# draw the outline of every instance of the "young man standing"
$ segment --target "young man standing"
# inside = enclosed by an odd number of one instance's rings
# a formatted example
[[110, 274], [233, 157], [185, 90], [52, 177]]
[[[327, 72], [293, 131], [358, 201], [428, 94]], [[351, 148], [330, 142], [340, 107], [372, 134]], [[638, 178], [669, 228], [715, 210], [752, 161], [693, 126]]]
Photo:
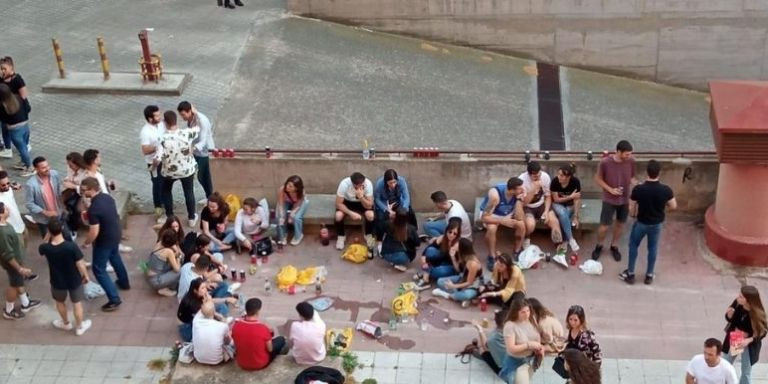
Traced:
[[526, 233], [524, 218], [523, 201], [525, 194], [522, 180], [517, 177], [512, 177], [505, 183], [501, 183], [490, 189], [480, 207], [482, 211], [482, 221], [486, 228], [486, 240], [488, 244], [489, 252], [486, 267], [491, 271], [495, 262], [497, 241], [496, 237], [499, 226], [504, 226], [510, 228], [514, 231], [514, 241], [513, 246], [516, 253], [520, 252], [522, 248], [523, 239]]
[[657, 256], [658, 245], [665, 218], [665, 209], [675, 210], [677, 206], [672, 189], [658, 180], [661, 168], [660, 163], [654, 160], [649, 160], [646, 171], [648, 177], [645, 182], [636, 186], [631, 193], [629, 211], [631, 216], [637, 218], [631, 229], [629, 244], [629, 255], [628, 268], [620, 274], [620, 278], [629, 284], [633, 284], [635, 279], [635, 267], [639, 246], [643, 238], [647, 237], [648, 260], [644, 284], [651, 284], [654, 277], [654, 269]]
[[461, 232], [460, 237], [472, 240], [472, 232], [471, 223], [468, 215], [461, 203], [455, 200], [449, 200], [445, 192], [441, 191], [437, 191], [432, 193], [430, 197], [436, 207], [442, 214], [436, 218], [429, 219], [424, 223], [423, 227], [425, 234], [429, 237], [437, 237], [443, 235], [447, 226], [449, 220], [454, 217], [461, 219]]
[[52, 221], [47, 225], [50, 236], [49, 242], [41, 244], [39, 248], [39, 253], [46, 258], [49, 266], [51, 290], [60, 318], [53, 321], [53, 327], [68, 331], [73, 330], [73, 324], [69, 321], [66, 300], [68, 295], [73, 305], [73, 312], [75, 320], [74, 328], [77, 336], [81, 336], [91, 327], [92, 323], [90, 319], [84, 319], [82, 302], [85, 297], [83, 284], [89, 283], [89, 278], [82, 252], [74, 242], [64, 240], [61, 223], [57, 221]]
[[[61, 202], [61, 180], [57, 172], [51, 169], [47, 161], [44, 157], [40, 156], [34, 159], [32, 163], [37, 173], [26, 181], [25, 195], [26, 207], [34, 221], [38, 226], [41, 236], [45, 238], [47, 231], [47, 225], [50, 220], [62, 220], [63, 208]], [[63, 225], [65, 238], [70, 238], [69, 230]]]
[[[4, 204], [0, 203], [0, 265], [6, 271], [8, 276], [9, 286], [6, 291], [6, 302], [3, 317], [10, 320], [17, 320], [25, 317], [25, 313], [42, 304], [39, 300], [30, 299], [24, 288], [25, 284], [25, 277], [33, 275], [31, 269], [24, 267], [23, 262], [24, 255], [21, 248], [21, 242], [19, 237], [13, 228], [8, 222], [9, 213]], [[20, 309], [15, 309], [15, 302], [18, 297], [21, 303]]]
[[552, 204], [552, 198], [550, 189], [551, 183], [551, 177], [541, 169], [541, 165], [535, 161], [530, 161], [527, 165], [527, 170], [518, 177], [523, 183], [526, 194], [524, 198], [525, 225], [526, 229], [526, 236], [523, 247], [530, 245], [530, 236], [535, 229], [537, 220], [541, 220], [551, 229], [551, 239], [556, 245], [560, 246], [563, 241], [559, 221], [555, 213], [551, 210]]
[[162, 164], [163, 185], [162, 192], [166, 216], [169, 217], [173, 216], [173, 197], [172, 192], [175, 181], [180, 179], [182, 187], [188, 216], [188, 225], [192, 228], [196, 226], [198, 217], [196, 213], [194, 193], [194, 175], [197, 170], [197, 164], [193, 156], [192, 144], [197, 135], [198, 127], [179, 129], [177, 125], [177, 117], [175, 112], [167, 110], [164, 114], [166, 129], [160, 140], [160, 145], [156, 154]]
[[[615, 153], [602, 159], [595, 175], [594, 180], [603, 192], [601, 213], [597, 244], [592, 253], [592, 259], [597, 260], [601, 255], [605, 238], [609, 227], [614, 224], [610, 248], [612, 256], [616, 261], [620, 261], [622, 257], [617, 245], [622, 233], [624, 224], [627, 220], [629, 212], [629, 196], [632, 186], [636, 184], [635, 173], [635, 162], [632, 156], [633, 147], [627, 140], [621, 140], [617, 144]], [[617, 221], [613, 224], [614, 216]]]
[[213, 127], [209, 119], [203, 114], [198, 111], [187, 101], [182, 101], [177, 108], [179, 115], [187, 124], [188, 128], [194, 128], [199, 130], [199, 134], [193, 141], [193, 155], [197, 165], [197, 178], [203, 189], [206, 197], [201, 202], [206, 202], [208, 197], [213, 193], [213, 186], [209, 163], [209, 150], [214, 149], [215, 145], [213, 139]]
[[343, 179], [337, 188], [336, 199], [335, 227], [337, 235], [336, 249], [343, 250], [345, 246], [345, 234], [344, 217], [349, 216], [352, 220], [357, 221], [365, 220], [364, 227], [365, 237], [366, 243], [369, 248], [373, 248], [375, 242], [372, 235], [374, 216], [373, 207], [374, 207], [372, 182], [359, 172], [354, 172], [351, 176]]
[[309, 303], [305, 302], [301, 302], [296, 305], [296, 309], [300, 317], [300, 321], [296, 321], [291, 324], [290, 331], [290, 338], [292, 346], [291, 351], [296, 363], [304, 365], [316, 365], [325, 359], [326, 355], [325, 341], [326, 325], [319, 315]]
[[235, 320], [231, 333], [234, 341], [236, 350], [235, 359], [240, 368], [246, 370], [258, 370], [266, 368], [278, 355], [285, 355], [288, 351], [287, 344], [285, 338], [281, 336], [273, 337], [274, 333], [267, 325], [259, 321], [259, 315], [262, 305], [261, 299], [256, 298], [251, 298], [245, 303], [246, 314], [243, 318]]
[[144, 110], [144, 115], [146, 123], [142, 128], [140, 132], [140, 137], [141, 151], [144, 157], [151, 180], [152, 184], [152, 196], [155, 215], [164, 222], [166, 218], [162, 218], [163, 207], [162, 192], [162, 175], [160, 174], [161, 166], [155, 157], [157, 149], [160, 144], [160, 138], [165, 131], [165, 127], [162, 121], [162, 114], [158, 106], [154, 105], [147, 105]]
[[[105, 291], [109, 301], [100, 308], [107, 313], [116, 310], [122, 302], [117, 289], [128, 290], [130, 286], [128, 275], [119, 251], [119, 246], [121, 238], [121, 227], [114, 199], [106, 193], [101, 193], [98, 180], [92, 177], [87, 177], [81, 183], [81, 193], [87, 198], [91, 199], [91, 204], [87, 212], [89, 224], [89, 231], [83, 247], [87, 247], [93, 244], [92, 270], [96, 279]], [[106, 269], [108, 263], [112, 266], [118, 279], [113, 282]]]
[[704, 344], [704, 353], [694, 356], [687, 366], [686, 373], [686, 384], [738, 384], [738, 379], [734, 367], [727, 361], [721, 357], [722, 345], [720, 341], [713, 338], [708, 338]]

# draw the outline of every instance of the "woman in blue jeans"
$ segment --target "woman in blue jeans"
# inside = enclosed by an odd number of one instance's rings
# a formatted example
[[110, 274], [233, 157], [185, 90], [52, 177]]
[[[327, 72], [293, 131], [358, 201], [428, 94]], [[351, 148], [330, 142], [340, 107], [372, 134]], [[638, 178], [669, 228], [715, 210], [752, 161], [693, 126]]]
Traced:
[[454, 275], [458, 272], [457, 268], [458, 264], [457, 258], [462, 221], [461, 218], [454, 217], [448, 220], [447, 226], [443, 235], [433, 238], [424, 250], [421, 259], [421, 268], [423, 272], [418, 273], [415, 277], [417, 281], [417, 289], [421, 290], [430, 288], [430, 279], [437, 279]]
[[34, 173], [27, 145], [30, 133], [28, 121], [29, 104], [22, 101], [17, 95], [13, 94], [8, 85], [0, 82], [0, 122], [6, 126], [9, 132], [11, 141], [19, 153], [21, 158], [21, 164], [15, 168], [22, 170], [21, 176], [26, 177], [33, 175]]
[[[731, 353], [732, 348], [741, 349], [741, 376], [738, 384], [750, 384], [752, 367], [758, 360], [762, 341], [768, 331], [768, 323], [763, 305], [757, 287], [746, 285], [741, 287], [740, 293], [726, 311], [725, 318], [728, 323], [726, 327], [726, 334], [722, 350], [725, 359], [733, 363], [739, 355]], [[731, 332], [741, 332], [743, 340], [737, 344], [731, 342]]]
[[381, 257], [391, 263], [396, 270], [403, 272], [407, 271], [407, 265], [416, 257], [416, 250], [420, 243], [416, 227], [409, 223], [409, 218], [408, 211], [404, 208], [398, 208], [394, 217], [383, 237], [382, 248], [380, 253]]
[[302, 179], [296, 175], [291, 175], [285, 182], [283, 186], [278, 189], [278, 202], [277, 206], [278, 212], [278, 242], [284, 245], [287, 238], [286, 225], [291, 224], [294, 231], [294, 236], [290, 243], [293, 246], [299, 245], [303, 238], [303, 218], [309, 203], [304, 193], [304, 187]]
[[212, 300], [215, 304], [216, 312], [215, 317], [220, 320], [224, 318], [228, 315], [229, 311], [227, 304], [234, 304], [238, 301], [227, 292], [227, 285], [224, 283], [219, 283], [213, 290], [211, 284], [202, 278], [197, 278], [191, 281], [189, 290], [186, 295], [182, 298], [177, 311], [177, 317], [181, 323], [178, 328], [181, 339], [186, 342], [191, 342], [192, 338], [192, 322], [195, 316], [202, 306], [204, 301]]
[[474, 251], [473, 246], [471, 241], [462, 237], [459, 241], [458, 254], [458, 266], [459, 274], [447, 277], [441, 278], [437, 280], [437, 288], [432, 291], [432, 296], [438, 296], [457, 301], [461, 303], [462, 307], [467, 307], [470, 301], [478, 296], [478, 289], [482, 282], [482, 265]]
[[[563, 241], [570, 245], [573, 252], [577, 252], [580, 248], [574, 237], [572, 228], [579, 226], [579, 213], [581, 201], [581, 184], [579, 179], [574, 175], [576, 167], [572, 164], [562, 166], [558, 169], [556, 179], [552, 181], [550, 188], [552, 194], [553, 204], [552, 208], [558, 219], [563, 236]], [[568, 246], [563, 243], [559, 249]], [[567, 251], [567, 247], [563, 250]]]

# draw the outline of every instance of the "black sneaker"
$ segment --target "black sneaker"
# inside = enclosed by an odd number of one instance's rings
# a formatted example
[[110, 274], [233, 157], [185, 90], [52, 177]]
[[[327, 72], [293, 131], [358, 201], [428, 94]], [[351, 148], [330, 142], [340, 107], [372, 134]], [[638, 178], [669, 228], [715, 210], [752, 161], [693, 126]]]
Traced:
[[619, 274], [619, 278], [625, 282], [630, 285], [634, 284], [635, 280], [635, 275], [633, 274], [629, 274], [628, 270], [624, 270], [623, 272]]
[[118, 308], [121, 304], [121, 302], [112, 302], [110, 301], [101, 307], [101, 310], [105, 312], [111, 312], [117, 310]]
[[30, 275], [25, 277], [25, 280], [28, 281], [32, 281], [36, 280], [39, 276], [38, 274], [32, 274]]
[[25, 318], [25, 314], [22, 312], [18, 310], [15, 309], [10, 312], [3, 310], [3, 316], [5, 319], [12, 320], [19, 320]]
[[603, 248], [603, 246], [601, 245], [597, 245], [593, 251], [591, 256], [592, 260], [597, 260], [600, 258]]
[[644, 284], [648, 285], [652, 284], [652, 283], [654, 279], [654, 275], [646, 275], [644, 282]]
[[30, 299], [28, 305], [26, 306], [22, 305], [21, 307], [21, 311], [25, 313], [26, 313], [33, 309], [37, 307], [41, 304], [41, 300], [36, 300]]
[[614, 246], [611, 246], [610, 249], [613, 259], [618, 262], [621, 261], [622, 256], [620, 252], [619, 251], [618, 247]]

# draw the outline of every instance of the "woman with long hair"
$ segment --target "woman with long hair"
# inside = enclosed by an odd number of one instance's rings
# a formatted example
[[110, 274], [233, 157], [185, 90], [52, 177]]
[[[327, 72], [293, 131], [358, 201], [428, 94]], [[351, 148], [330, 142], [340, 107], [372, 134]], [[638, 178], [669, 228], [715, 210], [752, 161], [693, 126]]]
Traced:
[[438, 296], [457, 301], [461, 303], [462, 307], [467, 307], [472, 299], [477, 297], [482, 278], [482, 265], [475, 252], [471, 241], [460, 237], [457, 255], [453, 260], [455, 270], [460, 271], [457, 275], [441, 278], [437, 280], [437, 288], [432, 291], [432, 296]]
[[557, 353], [564, 347], [565, 337], [565, 333], [561, 324], [550, 310], [543, 305], [538, 299], [532, 297], [527, 299], [531, 306], [532, 316], [539, 330], [542, 337], [542, 343], [545, 347], [546, 353]]
[[407, 269], [407, 265], [416, 257], [416, 250], [420, 243], [416, 227], [410, 224], [407, 210], [401, 208], [397, 208], [395, 216], [384, 235], [380, 255], [386, 260], [391, 263], [396, 270], [404, 273]]
[[[26, 109], [27, 113], [31, 112], [31, 107], [29, 103], [27, 87], [21, 75], [15, 72], [15, 66], [13, 60], [10, 56], [6, 56], [0, 59], [0, 78], [2, 78], [2, 83], [6, 84], [10, 89], [12, 93], [18, 96]], [[2, 128], [3, 149], [0, 153], [1, 158], [12, 158], [10, 133], [7, 125], [3, 123]], [[26, 144], [29, 145], [29, 134], [26, 137]]]
[[171, 229], [175, 233], [176, 241], [174, 247], [178, 252], [182, 252], [182, 245], [184, 241], [185, 235], [182, 224], [178, 216], [172, 215], [174, 216], [167, 217], [165, 221], [158, 229], [158, 235], [157, 242], [160, 242], [162, 233], [167, 229]]
[[507, 383], [513, 383], [524, 384], [529, 383], [534, 371], [535, 360], [543, 356], [544, 350], [539, 332], [532, 320], [530, 305], [526, 299], [520, 297], [511, 303], [503, 329], [503, 333], [507, 355], [503, 361], [499, 377]]
[[577, 252], [580, 248], [573, 235], [572, 228], [576, 228], [579, 224], [579, 215], [581, 203], [581, 184], [579, 179], [575, 175], [575, 165], [572, 163], [567, 165], [563, 165], [558, 169], [556, 178], [552, 182], [550, 187], [553, 202], [552, 209], [558, 218], [562, 232], [564, 242], [559, 249], [566, 252], [569, 244], [573, 252]]
[[566, 348], [573, 348], [581, 351], [596, 364], [600, 365], [602, 361], [602, 354], [600, 346], [595, 337], [594, 332], [589, 329], [587, 325], [585, 312], [582, 306], [577, 305], [573, 305], [568, 310], [566, 318], [566, 325], [568, 332], [566, 342]]
[[509, 254], [501, 253], [495, 258], [491, 282], [480, 287], [480, 299], [484, 298], [490, 303], [504, 307], [508, 307], [513, 299], [525, 297], [526, 287], [525, 279], [522, 270], [514, 263], [512, 258]]
[[287, 237], [287, 225], [292, 225], [294, 234], [290, 244], [294, 246], [299, 245], [303, 238], [303, 218], [309, 203], [305, 196], [303, 180], [297, 175], [292, 175], [286, 179], [283, 185], [278, 190], [278, 202], [277, 206], [278, 228], [278, 241], [285, 246]]
[[587, 358], [585, 354], [579, 350], [570, 348], [565, 350], [562, 355], [565, 361], [565, 365], [564, 366], [570, 377], [568, 384], [601, 384], [600, 366], [588, 358]]
[[82, 181], [86, 176], [86, 165], [82, 156], [79, 152], [72, 152], [66, 155], [67, 169], [67, 174], [62, 183], [63, 188], [62, 195], [62, 200], [68, 213], [67, 223], [70, 229], [76, 233], [78, 229], [83, 226], [81, 213], [85, 210], [85, 206], [83, 202], [82, 197], [79, 192], [79, 188]]
[[377, 249], [380, 249], [383, 237], [389, 225], [394, 218], [398, 209], [402, 208], [407, 212], [409, 225], [417, 226], [416, 219], [411, 206], [409, 190], [407, 183], [404, 177], [398, 175], [394, 169], [387, 169], [382, 176], [374, 184], [374, 233], [377, 243]]
[[234, 229], [234, 235], [237, 240], [238, 252], [239, 254], [241, 247], [250, 253], [255, 253], [255, 245], [262, 238], [270, 235], [269, 226], [269, 222], [270, 216], [268, 208], [259, 204], [256, 199], [252, 197], [248, 197], [243, 200], [242, 206], [238, 211], [235, 218]]
[[170, 297], [176, 296], [176, 291], [180, 276], [180, 270], [181, 252], [176, 248], [177, 236], [176, 232], [172, 228], [167, 228], [160, 233], [160, 240], [155, 246], [149, 257], [145, 274], [148, 284], [160, 295]]
[[208, 236], [211, 240], [211, 252], [222, 252], [232, 249], [232, 244], [236, 239], [233, 228], [227, 226], [227, 222], [230, 211], [229, 205], [225, 202], [223, 197], [218, 192], [214, 192], [208, 197], [207, 204], [200, 213], [200, 228], [202, 233]]
[[430, 288], [430, 280], [454, 275], [459, 272], [455, 269], [453, 259], [457, 257], [462, 221], [460, 217], [452, 217], [448, 221], [444, 234], [432, 239], [422, 253], [421, 262], [421, 268], [422, 272], [417, 273], [414, 277], [417, 282], [417, 289], [422, 290]]
[[[758, 360], [763, 339], [768, 331], [768, 324], [766, 318], [766, 313], [757, 288], [750, 285], [743, 285], [737, 297], [728, 308], [725, 314], [725, 318], [728, 323], [726, 327], [726, 333], [722, 350], [727, 361], [733, 363], [738, 355], [741, 354], [741, 376], [738, 384], [751, 384], [751, 368]], [[730, 339], [739, 333], [743, 340], [734, 342]]]
[[29, 120], [28, 111], [29, 113], [28, 104], [22, 102], [18, 95], [13, 94], [8, 85], [4, 83], [0, 83], [0, 122], [8, 129], [10, 142], [15, 146], [21, 157], [21, 163], [13, 167], [22, 171], [21, 176], [26, 177], [32, 176], [34, 173], [28, 149], [28, 144], [30, 132], [28, 121]]

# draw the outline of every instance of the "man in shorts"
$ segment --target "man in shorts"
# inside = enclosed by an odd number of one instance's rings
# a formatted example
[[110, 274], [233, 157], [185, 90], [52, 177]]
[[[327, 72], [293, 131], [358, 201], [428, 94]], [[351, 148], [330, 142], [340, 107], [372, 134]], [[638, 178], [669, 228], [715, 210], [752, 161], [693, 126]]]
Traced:
[[598, 231], [598, 238], [596, 246], [592, 253], [592, 260], [598, 260], [603, 250], [603, 243], [606, 237], [609, 226], [613, 225], [613, 232], [610, 244], [610, 249], [612, 256], [617, 262], [622, 259], [617, 244], [622, 234], [623, 228], [629, 215], [629, 197], [632, 187], [636, 184], [635, 171], [635, 162], [632, 156], [633, 147], [627, 140], [621, 140], [617, 144], [615, 153], [602, 159], [595, 175], [594, 180], [603, 191], [600, 224]]
[[372, 235], [374, 215], [373, 208], [374, 204], [373, 195], [373, 186], [372, 182], [359, 172], [354, 172], [351, 176], [343, 179], [338, 186], [336, 200], [335, 227], [337, 235], [336, 249], [340, 250], [344, 250], [346, 240], [344, 222], [345, 216], [349, 216], [352, 220], [357, 221], [365, 220], [364, 227], [366, 242], [369, 248], [373, 247], [375, 242]]
[[491, 271], [495, 262], [496, 252], [496, 244], [497, 240], [496, 236], [499, 226], [504, 226], [510, 228], [514, 231], [514, 237], [513, 246], [515, 253], [520, 252], [525, 234], [525, 228], [522, 202], [525, 193], [522, 180], [516, 177], [512, 177], [505, 183], [499, 184], [490, 189], [480, 206], [482, 213], [482, 221], [486, 228], [486, 239], [489, 250], [486, 266]]
[[[58, 221], [50, 221], [48, 225], [49, 241], [39, 246], [39, 253], [47, 259], [50, 273], [51, 292], [61, 319], [53, 320], [53, 327], [70, 332], [74, 328], [77, 336], [83, 335], [92, 325], [91, 320], [84, 319], [82, 302], [85, 297], [83, 284], [89, 282], [88, 274], [82, 252], [75, 242], [65, 240], [62, 234], [62, 224]], [[68, 295], [73, 305], [73, 311], [75, 322], [74, 326], [69, 320], [66, 301]]]
[[522, 180], [525, 191], [524, 204], [526, 235], [523, 248], [530, 246], [530, 236], [535, 229], [537, 220], [541, 220], [551, 229], [551, 238], [554, 244], [561, 246], [563, 243], [563, 237], [558, 218], [552, 208], [552, 198], [550, 189], [551, 183], [551, 178], [546, 172], [542, 171], [540, 163], [531, 160], [527, 165], [526, 171], [517, 177]]
[[[24, 256], [21, 245], [21, 240], [12, 226], [8, 221], [9, 211], [2, 202], [0, 204], [0, 265], [7, 273], [10, 286], [6, 289], [6, 302], [3, 317], [9, 320], [16, 320], [23, 319], [28, 311], [39, 306], [42, 303], [38, 300], [30, 299], [25, 290], [25, 277], [33, 276], [32, 270], [23, 266], [23, 260]], [[15, 302], [17, 298], [20, 300], [21, 306], [17, 310], [15, 307]]]

